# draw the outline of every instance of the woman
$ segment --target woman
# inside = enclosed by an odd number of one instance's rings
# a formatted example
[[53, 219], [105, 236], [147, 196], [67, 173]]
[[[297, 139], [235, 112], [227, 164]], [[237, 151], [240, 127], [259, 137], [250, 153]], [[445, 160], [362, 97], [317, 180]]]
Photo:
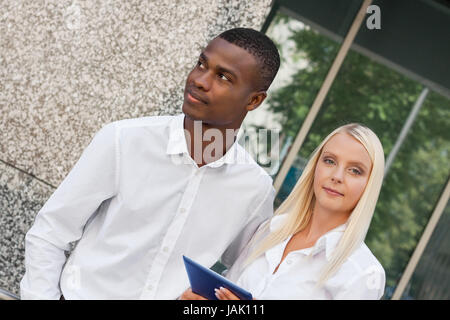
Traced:
[[[290, 194], [280, 206], [273, 217], [260, 226], [227, 274], [227, 278], [251, 292], [256, 299], [380, 299], [384, 293], [385, 274], [382, 266], [364, 243], [365, 237], [370, 224], [382, 184], [384, 169], [384, 154], [382, 146], [378, 138], [370, 129], [359, 124], [349, 124], [338, 128], [328, 135], [314, 151], [299, 180]], [[238, 299], [228, 289], [216, 289], [216, 296], [220, 299]], [[203, 299], [189, 289], [180, 297], [184, 299]]]

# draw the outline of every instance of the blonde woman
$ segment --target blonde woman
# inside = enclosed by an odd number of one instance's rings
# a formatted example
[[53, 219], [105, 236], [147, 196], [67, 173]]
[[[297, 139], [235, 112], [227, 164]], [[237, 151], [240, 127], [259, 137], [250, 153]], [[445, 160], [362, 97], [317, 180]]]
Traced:
[[[385, 279], [384, 269], [365, 244], [364, 240], [371, 221], [382, 184], [384, 169], [384, 152], [378, 137], [368, 128], [359, 124], [348, 124], [338, 128], [328, 135], [314, 151], [299, 180], [290, 194], [276, 211], [274, 216], [261, 225], [226, 275], [232, 281], [251, 292], [256, 299], [380, 299], [384, 293]], [[218, 288], [215, 295], [220, 299], [239, 299], [225, 288]], [[188, 290], [180, 297], [184, 299], [204, 299]]]

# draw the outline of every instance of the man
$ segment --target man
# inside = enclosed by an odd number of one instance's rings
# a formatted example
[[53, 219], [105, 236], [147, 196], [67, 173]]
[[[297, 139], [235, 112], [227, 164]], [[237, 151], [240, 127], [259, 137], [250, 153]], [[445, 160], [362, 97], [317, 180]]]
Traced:
[[[21, 299], [28, 299], [71, 299], [176, 299], [189, 285], [182, 261], [183, 254], [210, 268], [219, 258], [227, 267], [233, 262], [260, 222], [272, 215], [274, 192], [271, 178], [254, 162], [237, 142], [235, 136], [248, 111], [256, 109], [266, 97], [266, 92], [278, 70], [280, 61], [277, 49], [268, 37], [252, 29], [236, 28], [223, 33], [211, 41], [202, 53], [196, 66], [189, 74], [186, 82], [182, 114], [175, 116], [146, 117], [117, 121], [104, 126], [95, 136], [72, 170], [39, 212], [25, 239], [25, 258], [26, 272], [21, 282]], [[75, 241], [77, 245], [67, 260], [65, 253]], [[212, 135], [215, 142], [225, 142], [211, 144]]]

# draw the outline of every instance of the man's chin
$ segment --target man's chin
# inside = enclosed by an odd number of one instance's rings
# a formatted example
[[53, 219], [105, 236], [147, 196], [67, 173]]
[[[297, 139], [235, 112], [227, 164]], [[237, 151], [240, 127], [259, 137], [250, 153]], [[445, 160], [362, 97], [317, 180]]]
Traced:
[[199, 121], [204, 121], [204, 117], [191, 106], [190, 106], [188, 102], [184, 101], [183, 105], [182, 106], [182, 111], [189, 119]]

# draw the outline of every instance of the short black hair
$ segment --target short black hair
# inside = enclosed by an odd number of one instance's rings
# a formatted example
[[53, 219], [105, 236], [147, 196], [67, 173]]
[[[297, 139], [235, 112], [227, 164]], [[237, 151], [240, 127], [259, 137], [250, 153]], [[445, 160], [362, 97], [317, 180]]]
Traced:
[[218, 37], [223, 39], [244, 49], [255, 57], [261, 67], [260, 72], [260, 79], [256, 85], [258, 90], [267, 90], [271, 84], [277, 73], [280, 65], [280, 56], [277, 48], [273, 41], [266, 35], [256, 30], [249, 28], [234, 28], [221, 33]]

